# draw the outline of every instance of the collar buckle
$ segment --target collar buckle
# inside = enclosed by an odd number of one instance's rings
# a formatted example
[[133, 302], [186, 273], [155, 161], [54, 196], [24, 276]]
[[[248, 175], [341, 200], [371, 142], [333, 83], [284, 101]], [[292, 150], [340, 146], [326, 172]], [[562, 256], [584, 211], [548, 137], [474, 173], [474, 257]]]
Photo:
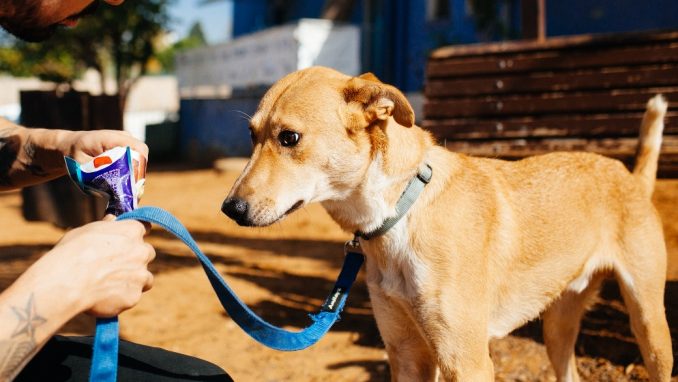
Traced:
[[417, 178], [425, 184], [431, 183], [430, 182], [432, 178], [432, 169], [430, 165], [425, 163], [425, 167], [420, 170], [417, 174]]
[[353, 239], [346, 242], [344, 246], [344, 250], [345, 254], [352, 253], [363, 254], [362, 248], [361, 248], [359, 240], [359, 236], [360, 235], [356, 234]]

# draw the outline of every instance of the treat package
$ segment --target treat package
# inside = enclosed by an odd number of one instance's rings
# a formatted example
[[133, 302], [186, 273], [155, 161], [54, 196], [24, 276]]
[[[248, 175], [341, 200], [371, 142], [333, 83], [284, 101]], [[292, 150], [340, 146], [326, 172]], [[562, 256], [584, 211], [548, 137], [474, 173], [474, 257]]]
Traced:
[[125, 212], [135, 209], [144, 189], [146, 165], [146, 158], [142, 155], [128, 147], [116, 147], [101, 154], [89, 162], [82, 164], [69, 157], [65, 157], [67, 169], [70, 177], [84, 192], [92, 194], [102, 194], [109, 197], [106, 213], [117, 216]]

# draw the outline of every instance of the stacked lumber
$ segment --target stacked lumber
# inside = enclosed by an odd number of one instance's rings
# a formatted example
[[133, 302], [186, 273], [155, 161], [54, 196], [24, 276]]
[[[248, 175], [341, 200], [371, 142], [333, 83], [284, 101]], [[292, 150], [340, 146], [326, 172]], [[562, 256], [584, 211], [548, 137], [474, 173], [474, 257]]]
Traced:
[[552, 38], [544, 41], [522, 41], [445, 47], [433, 52], [427, 67], [423, 126], [433, 132], [449, 149], [474, 155], [512, 159], [554, 151], [582, 150], [595, 152], [617, 158], [632, 166], [640, 123], [647, 100], [658, 93], [664, 94], [669, 102], [659, 173], [664, 177], [678, 177], [678, 31]]

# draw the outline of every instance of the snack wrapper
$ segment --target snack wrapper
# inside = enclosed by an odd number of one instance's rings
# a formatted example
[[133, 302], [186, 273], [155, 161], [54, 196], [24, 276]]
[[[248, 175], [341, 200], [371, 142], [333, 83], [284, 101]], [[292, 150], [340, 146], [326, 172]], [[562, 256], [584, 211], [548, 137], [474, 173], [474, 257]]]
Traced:
[[105, 213], [117, 216], [123, 213], [135, 209], [144, 189], [146, 166], [146, 158], [142, 155], [128, 147], [116, 147], [101, 154], [89, 162], [81, 164], [72, 158], [65, 157], [67, 169], [70, 177], [84, 192], [91, 194], [107, 195], [110, 199]]

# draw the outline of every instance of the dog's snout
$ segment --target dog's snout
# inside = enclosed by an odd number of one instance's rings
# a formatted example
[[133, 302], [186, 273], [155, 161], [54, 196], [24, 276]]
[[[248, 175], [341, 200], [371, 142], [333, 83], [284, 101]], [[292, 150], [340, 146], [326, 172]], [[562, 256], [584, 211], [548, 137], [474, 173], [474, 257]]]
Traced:
[[222, 212], [235, 221], [240, 225], [248, 225], [248, 213], [249, 205], [245, 200], [237, 198], [228, 198], [223, 202], [222, 207]]

